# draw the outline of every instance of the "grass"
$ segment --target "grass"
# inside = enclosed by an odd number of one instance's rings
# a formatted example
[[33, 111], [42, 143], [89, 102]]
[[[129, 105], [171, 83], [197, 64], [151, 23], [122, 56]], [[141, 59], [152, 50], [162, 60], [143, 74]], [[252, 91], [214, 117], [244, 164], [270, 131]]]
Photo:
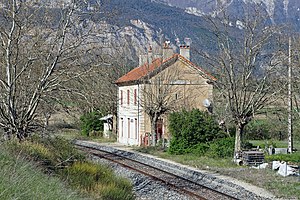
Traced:
[[81, 191], [89, 193], [93, 198], [100, 198], [110, 200], [110, 199], [119, 200], [129, 200], [134, 199], [132, 192], [132, 186], [130, 182], [125, 178], [117, 177], [109, 167], [89, 162], [76, 162], [71, 166], [63, 171], [61, 175], [66, 178], [72, 186], [76, 188], [80, 188]]
[[39, 168], [35, 167], [33, 163], [28, 161], [20, 155], [14, 155], [10, 153], [1, 145], [0, 148], [0, 171], [1, 175], [0, 182], [0, 200], [21, 199], [28, 199], [37, 200], [41, 199], [46, 200], [70, 200], [85, 199], [76, 192], [67, 187], [60, 179], [54, 176], [49, 176], [43, 173]]
[[[255, 146], [259, 146], [263, 147], [261, 146], [271, 145], [271, 144], [277, 148], [287, 148], [288, 146], [288, 141], [271, 140], [251, 140], [248, 142], [250, 142]], [[298, 140], [294, 140], [293, 142], [294, 148], [296, 148], [299, 152], [300, 150], [300, 141]]]
[[[112, 200], [110, 199], [119, 200], [130, 200], [135, 198], [132, 192], [132, 184], [126, 179], [121, 177], [117, 177], [111, 169], [105, 166], [88, 161], [85, 155], [78, 151], [69, 141], [59, 137], [41, 137], [35, 136], [21, 143], [15, 141], [5, 142], [6, 151], [12, 155], [20, 158], [24, 157], [31, 161], [35, 161], [35, 165], [40, 167], [40, 169], [49, 174], [52, 174], [59, 178], [61, 182], [64, 182], [79, 193], [86, 195], [93, 199]], [[14, 166], [17, 169], [21, 168], [17, 162]], [[31, 199], [44, 199], [37, 195], [37, 198], [28, 198]], [[48, 192], [44, 190], [44, 195], [48, 196]], [[47, 174], [44, 178], [40, 178], [43, 180], [47, 180]], [[41, 182], [32, 180], [38, 184]], [[61, 198], [52, 198], [56, 200]]]
[[174, 161], [182, 164], [187, 165], [201, 169], [206, 169], [217, 170], [220, 168], [239, 168], [241, 167], [236, 165], [231, 162], [231, 158], [222, 158], [217, 159], [208, 157], [207, 156], [203, 157], [193, 154], [176, 155], [170, 154], [162, 150], [155, 147], [138, 147], [134, 149], [139, 152], [154, 155], [159, 157], [162, 158]]
[[98, 136], [84, 136], [81, 134], [79, 130], [73, 130], [75, 129], [70, 130], [66, 129], [65, 130], [57, 134], [56, 135], [64, 138], [68, 140], [76, 140], [74, 139], [83, 140], [87, 140], [96, 142], [101, 143], [112, 143], [117, 141], [116, 138], [106, 138]]

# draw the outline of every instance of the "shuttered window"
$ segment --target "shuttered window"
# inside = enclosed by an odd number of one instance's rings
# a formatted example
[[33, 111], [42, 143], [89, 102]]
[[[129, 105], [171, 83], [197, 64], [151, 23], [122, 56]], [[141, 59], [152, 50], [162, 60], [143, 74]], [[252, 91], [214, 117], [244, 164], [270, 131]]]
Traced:
[[121, 89], [120, 94], [120, 104], [123, 105], [123, 91]]
[[134, 105], [137, 105], [137, 89], [134, 89]]
[[127, 90], [127, 104], [130, 105], [130, 90]]

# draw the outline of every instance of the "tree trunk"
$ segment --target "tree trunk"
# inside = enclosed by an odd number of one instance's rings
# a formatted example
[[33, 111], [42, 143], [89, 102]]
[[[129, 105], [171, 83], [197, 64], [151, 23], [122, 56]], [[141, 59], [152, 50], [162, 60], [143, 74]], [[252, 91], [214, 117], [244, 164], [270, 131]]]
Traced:
[[151, 123], [151, 128], [152, 142], [152, 146], [156, 146], [156, 129], [155, 131], [156, 125], [156, 120], [152, 120]]
[[241, 144], [243, 131], [244, 131], [244, 126], [246, 125], [242, 124], [237, 124], [236, 127], [235, 143], [234, 152], [234, 160], [236, 163], [237, 159], [240, 159], [240, 154], [242, 150]]

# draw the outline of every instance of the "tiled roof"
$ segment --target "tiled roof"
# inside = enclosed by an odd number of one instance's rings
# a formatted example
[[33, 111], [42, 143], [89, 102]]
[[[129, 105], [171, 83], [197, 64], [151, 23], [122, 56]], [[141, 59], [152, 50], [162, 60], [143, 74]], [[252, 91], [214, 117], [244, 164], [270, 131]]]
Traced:
[[119, 78], [116, 82], [117, 84], [120, 83], [134, 81], [138, 80], [154, 70], [155, 69], [159, 67], [162, 63], [160, 58], [158, 58], [154, 60], [153, 61], [150, 65], [147, 63], [139, 67], [135, 68], [123, 76]]
[[146, 63], [143, 65], [132, 70], [123, 76], [118, 79], [115, 83], [118, 84], [139, 80], [152, 72], [156, 69], [163, 65], [168, 64], [168, 62], [174, 59], [176, 59], [174, 60], [180, 59], [187, 63], [191, 66], [202, 72], [208, 78], [212, 80], [216, 80], [216, 78], [211, 75], [184, 57], [178, 54], [174, 54], [174, 55], [167, 59], [162, 61], [161, 57], [154, 60], [153, 60], [151, 64]]

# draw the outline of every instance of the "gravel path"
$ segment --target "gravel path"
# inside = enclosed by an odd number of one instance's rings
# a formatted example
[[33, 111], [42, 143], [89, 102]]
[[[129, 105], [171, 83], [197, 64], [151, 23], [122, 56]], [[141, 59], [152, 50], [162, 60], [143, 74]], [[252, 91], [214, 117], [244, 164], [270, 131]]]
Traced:
[[[94, 142], [80, 141], [76, 141], [76, 143], [90, 147], [101, 149], [144, 162], [153, 166], [166, 169], [166, 170], [194, 181], [203, 183], [207, 187], [229, 194], [239, 199], [251, 200], [276, 199], [273, 195], [262, 189], [247, 183], [228, 177], [201, 170], [186, 166], [167, 160], [148, 155], [135, 152], [129, 147], [115, 143], [105, 144], [101, 144]], [[157, 200], [158, 199], [175, 199], [173, 200], [181, 199], [190, 199], [176, 191], [170, 189], [161, 183], [156, 183], [149, 178], [136, 172], [124, 168], [118, 165], [97, 157], [92, 156], [92, 159], [98, 162], [109, 164], [117, 174], [130, 179], [132, 181], [137, 199]]]

